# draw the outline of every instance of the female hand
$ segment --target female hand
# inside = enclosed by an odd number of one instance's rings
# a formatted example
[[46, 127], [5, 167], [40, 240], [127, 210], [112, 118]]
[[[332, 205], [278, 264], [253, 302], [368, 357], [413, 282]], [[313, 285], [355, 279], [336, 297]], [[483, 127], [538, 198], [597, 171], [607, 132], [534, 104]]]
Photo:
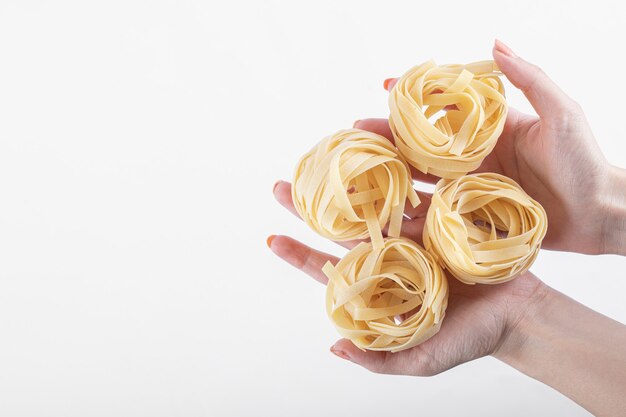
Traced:
[[[600, 416], [624, 415], [626, 411], [626, 397], [622, 394], [626, 388], [626, 327], [582, 305], [547, 286], [530, 273], [526, 273], [507, 283], [496, 285], [466, 285], [449, 277], [449, 302], [444, 321], [439, 332], [429, 340], [413, 348], [398, 352], [362, 351], [345, 338], [338, 341], [330, 348], [334, 354], [378, 373], [431, 376], [463, 363], [487, 355], [491, 355], [566, 395], [594, 414]], [[324, 284], [327, 280], [320, 268], [328, 261], [336, 263], [338, 258], [315, 250], [291, 238], [284, 236], [270, 236], [267, 244], [276, 255]], [[275, 197], [291, 211], [295, 213], [291, 199], [290, 183], [278, 182], [274, 190]], [[404, 223], [403, 235], [421, 242], [421, 223], [419, 217]], [[349, 249], [358, 242], [341, 242]]]
[[[340, 357], [351, 361], [377, 373], [403, 374], [424, 376], [437, 374], [462, 363], [484, 356], [494, 354], [517, 323], [532, 314], [549, 287], [529, 272], [512, 281], [494, 286], [462, 284], [455, 279], [449, 279], [449, 299], [444, 322], [439, 333], [427, 341], [413, 348], [396, 353], [372, 351], [362, 351], [345, 339], [340, 340], [331, 347], [331, 351]], [[335, 265], [339, 258], [311, 248], [296, 240], [286, 236], [271, 236], [268, 240], [268, 245], [275, 254], [325, 285], [328, 281], [321, 269], [328, 260]], [[402, 235], [422, 244], [423, 219], [431, 197], [425, 193], [420, 193], [421, 204], [412, 214], [413, 219], [403, 221]], [[291, 184], [280, 180], [274, 187], [274, 196], [284, 207], [297, 216], [291, 197]], [[349, 249], [359, 242], [337, 242]]]
[[[546, 210], [549, 224], [548, 232], [543, 244], [543, 248], [592, 254], [609, 253], [624, 253], [625, 249], [621, 237], [626, 225], [626, 176], [623, 171], [610, 165], [601, 152], [580, 106], [569, 97], [539, 68], [518, 57], [503, 43], [496, 41], [493, 51], [493, 56], [500, 69], [514, 86], [521, 89], [539, 116], [531, 116], [510, 108], [504, 130], [494, 150], [484, 161], [476, 172], [494, 172], [504, 174], [519, 183], [529, 195], [541, 203]], [[386, 119], [367, 119], [356, 122], [355, 127], [372, 131], [393, 139]], [[432, 183], [438, 181], [437, 177], [414, 172], [416, 179]], [[385, 88], [391, 90], [397, 79], [390, 79], [385, 82]]]
[[[330, 348], [333, 353], [377, 373], [401, 374], [425, 376], [440, 373], [457, 365], [487, 355], [492, 355], [532, 377], [553, 387], [596, 415], [623, 415], [626, 410], [626, 398], [622, 395], [626, 387], [626, 327], [570, 299], [544, 284], [531, 273], [526, 273], [507, 283], [491, 286], [462, 284], [453, 278], [449, 279], [449, 303], [441, 330], [429, 340], [413, 348], [396, 353], [359, 350], [349, 340], [341, 339]], [[516, 56], [503, 44], [496, 42], [493, 55], [501, 70], [514, 85], [522, 90], [540, 117], [533, 117], [510, 109], [505, 128], [495, 149], [478, 170], [502, 173], [516, 180], [530, 195], [541, 203], [548, 213], [549, 225], [544, 247], [586, 253], [626, 253], [621, 237], [626, 228], [626, 172], [610, 165], [599, 150], [580, 107], [568, 97], [539, 69]], [[327, 281], [320, 268], [328, 261], [336, 263], [338, 258], [315, 250], [287, 236], [272, 236], [267, 240], [271, 250], [281, 258], [323, 283]], [[429, 194], [420, 193], [421, 205], [414, 209], [408, 206], [406, 212], [409, 218], [403, 222], [402, 235], [421, 243], [425, 215], [430, 202]], [[386, 119], [367, 119], [356, 122], [355, 126], [393, 139]], [[297, 215], [291, 199], [291, 185], [279, 180], [274, 187], [275, 198], [288, 210]], [[414, 171], [414, 179], [434, 183], [439, 179]], [[359, 242], [341, 242], [349, 249]], [[384, 86], [390, 90], [395, 79]]]
[[[377, 373], [400, 374], [426, 376], [437, 374], [465, 362], [494, 353], [504, 341], [508, 333], [523, 318], [533, 313], [548, 287], [529, 272], [514, 280], [504, 284], [494, 286], [478, 285], [465, 285], [454, 279], [449, 279], [449, 300], [444, 322], [439, 333], [427, 341], [413, 348], [395, 353], [374, 351], [361, 351], [348, 340], [342, 338], [331, 347], [331, 351], [338, 356], [351, 361]], [[322, 266], [328, 261], [336, 263], [338, 258], [311, 248], [287, 236], [273, 236], [268, 241], [271, 250], [280, 257], [325, 285], [327, 280], [321, 270]], [[288, 185], [283, 182], [275, 192], [282, 193], [287, 191]], [[408, 237], [419, 240], [419, 236]]]
[[[626, 327], [582, 305], [547, 286], [530, 273], [524, 273], [514, 280], [500, 285], [465, 285], [454, 279], [449, 279], [449, 302], [444, 321], [439, 332], [429, 340], [413, 348], [398, 352], [362, 351], [345, 338], [338, 341], [330, 348], [334, 354], [377, 373], [431, 376], [473, 359], [491, 355], [532, 377], [554, 388], [575, 401], [595, 415], [602, 416], [624, 415], [626, 411], [626, 396], [622, 395], [626, 387]], [[328, 261], [335, 263], [339, 260], [334, 256], [317, 251], [291, 238], [284, 236], [272, 236], [267, 240], [271, 250], [280, 257], [322, 283], [328, 281], [320, 269]], [[277, 197], [287, 192], [290, 185], [280, 182], [276, 188]]]
[[[330, 348], [334, 354], [377, 373], [431, 376], [463, 363], [489, 354], [566, 395], [594, 414], [600, 416], [624, 415], [626, 411], [626, 397], [622, 394], [626, 388], [626, 326], [593, 311], [547, 286], [532, 274], [528, 272], [507, 283], [496, 285], [467, 285], [449, 277], [449, 300], [444, 321], [439, 332], [427, 341], [413, 348], [398, 352], [362, 351], [345, 338], [338, 341]], [[284, 236], [271, 236], [267, 243], [275, 254], [323, 284], [328, 281], [320, 269], [328, 261], [336, 263], [338, 258], [315, 250], [291, 238]], [[291, 199], [290, 183], [278, 182], [274, 190], [275, 197], [291, 211], [295, 212]], [[419, 217], [404, 224], [403, 235], [421, 242], [421, 222]], [[341, 242], [349, 249], [358, 242]]]
[[[532, 308], [548, 288], [532, 274], [527, 273], [510, 282], [495, 286], [468, 286], [451, 278], [449, 301], [444, 325], [436, 336], [415, 348], [393, 354], [384, 352], [362, 351], [346, 340], [340, 340], [330, 349], [336, 354], [376, 372], [421, 375], [433, 375], [470, 360], [492, 354], [497, 350], [508, 331], [527, 314], [532, 314]], [[543, 204], [549, 215], [550, 229], [565, 229], [565, 224], [559, 224], [560, 213], [566, 208], [575, 209], [576, 205], [568, 201], [568, 195], [576, 193], [574, 188], [562, 190], [559, 182], [545, 182], [544, 178], [550, 179], [548, 172], [557, 171], [556, 164], [542, 154], [549, 152], [554, 156], [561, 151], [541, 149], [548, 143], [558, 142], [564, 133], [556, 135], [555, 118], [549, 105], [543, 105], [547, 93], [551, 93], [554, 101], [562, 102], [563, 114], [571, 114], [578, 109], [546, 76], [533, 66], [509, 54], [505, 55], [494, 48], [494, 55], [503, 72], [511, 78], [515, 85], [523, 89], [536, 107], [550, 122], [523, 114], [511, 109], [502, 135], [493, 153], [488, 156], [479, 170], [502, 173], [514, 179]], [[319, 252], [289, 237], [278, 236], [268, 241], [269, 246], [277, 255], [322, 283], [327, 283], [320, 267], [328, 260], [335, 263], [338, 259], [331, 255]], [[425, 215], [430, 204], [430, 194], [420, 193], [421, 204], [416, 208], [406, 205], [408, 219], [403, 222], [402, 235], [421, 243]], [[588, 165], [600, 171], [608, 166], [588, 130], [575, 139], [586, 144], [591, 151], [589, 155], [581, 151]], [[355, 122], [355, 127], [374, 132], [393, 140], [387, 119], [367, 119]], [[280, 180], [274, 187], [275, 198], [286, 208], [297, 216], [291, 197], [291, 184]], [[555, 248], [569, 245], [562, 234], [570, 232], [564, 231], [547, 235], [548, 244]], [[585, 187], [591, 188], [600, 183], [606, 172], [599, 172], [581, 177], [580, 181], [588, 181]], [[435, 183], [439, 178], [413, 170], [413, 179]], [[563, 157], [571, 165], [575, 163], [576, 155]], [[358, 242], [341, 242], [349, 249]], [[384, 86], [390, 90], [395, 83], [393, 79]], [[579, 176], [572, 166], [570, 177]], [[540, 85], [546, 92], [534, 91]], [[536, 81], [530, 81], [532, 77], [543, 77]], [[562, 180], [562, 175], [556, 175], [556, 181]], [[567, 112], [564, 106], [571, 106]]]

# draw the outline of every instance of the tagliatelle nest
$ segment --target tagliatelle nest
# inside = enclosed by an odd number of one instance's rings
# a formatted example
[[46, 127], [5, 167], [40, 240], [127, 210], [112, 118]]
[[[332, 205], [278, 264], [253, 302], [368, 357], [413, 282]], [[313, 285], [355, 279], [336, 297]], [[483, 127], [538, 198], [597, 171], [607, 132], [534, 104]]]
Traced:
[[427, 340], [438, 332], [444, 318], [448, 297], [448, 285], [444, 272], [429, 253], [413, 241], [402, 238], [387, 238], [381, 250], [375, 250], [370, 243], [360, 243], [334, 266], [329, 262], [322, 268], [329, 280], [326, 295], [326, 306], [328, 314], [342, 336], [348, 338], [357, 346], [362, 349], [394, 352], [411, 348]]
[[493, 61], [485, 61], [464, 65], [436, 65], [432, 60], [412, 68], [401, 77], [390, 92], [389, 101], [390, 113], [389, 122], [397, 147], [408, 162], [423, 173], [430, 173], [443, 178], [456, 178], [478, 168], [484, 159], [493, 149], [503, 129], [508, 109], [504, 94], [504, 89]]
[[413, 207], [419, 205], [419, 199], [413, 187], [409, 166], [389, 140], [377, 134], [357, 129], [349, 129], [340, 131], [324, 139], [300, 160], [296, 168], [292, 189], [292, 197], [296, 210], [305, 222], [320, 235], [336, 241], [342, 241], [371, 238], [375, 248], [381, 248], [383, 243], [382, 229], [389, 222], [388, 236], [399, 237], [405, 204], [408, 198]]
[[536, 258], [547, 229], [546, 213], [540, 204], [527, 195], [519, 185], [508, 177], [492, 173], [482, 173], [463, 176], [455, 180], [441, 180], [437, 183], [427, 215], [423, 234], [423, 238], [426, 249], [432, 252], [440, 263], [462, 282], [469, 284], [479, 283], [494, 284], [505, 282], [528, 269]]

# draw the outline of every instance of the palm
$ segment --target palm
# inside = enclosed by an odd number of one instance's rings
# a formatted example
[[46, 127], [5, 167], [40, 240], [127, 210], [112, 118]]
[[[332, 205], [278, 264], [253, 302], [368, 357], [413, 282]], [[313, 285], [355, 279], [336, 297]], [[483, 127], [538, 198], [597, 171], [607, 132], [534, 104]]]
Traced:
[[[536, 292], [542, 288], [542, 282], [531, 273], [527, 272], [506, 283], [498, 285], [466, 285], [449, 276], [449, 299], [443, 326], [437, 334], [427, 341], [409, 350], [397, 353], [381, 352], [370, 353], [381, 357], [378, 362], [385, 365], [380, 368], [383, 372], [419, 375], [433, 375], [465, 362], [491, 354], [496, 350], [507, 328], [507, 323], [516, 323]], [[404, 236], [421, 243], [421, 229], [417, 233], [405, 230]]]
[[465, 285], [454, 279], [449, 279], [450, 290], [448, 307], [443, 325], [439, 333], [424, 343], [404, 352], [382, 354], [386, 372], [419, 375], [434, 375], [462, 363], [491, 354], [497, 349], [507, 329], [507, 324], [520, 319], [510, 315], [519, 315], [523, 308], [542, 284], [532, 273], [525, 273], [514, 280], [498, 286], [472, 285]]
[[[597, 162], [603, 157], [596, 145], [583, 117], [571, 118], [557, 126], [548, 124], [537, 117], [526, 115], [511, 109], [505, 128], [494, 150], [485, 160], [477, 172], [496, 172], [507, 176], [519, 183], [528, 194], [542, 204], [548, 215], [549, 228], [543, 246], [549, 249], [572, 250], [588, 253], [597, 253], [602, 249], [590, 243], [599, 241], [586, 230], [598, 230], [598, 225], [588, 220], [583, 226], [577, 221], [584, 216], [585, 205], [578, 204], [580, 190], [598, 189], [602, 184], [606, 174], [600, 167], [606, 166]], [[569, 146], [562, 147], [563, 140], [569, 141]], [[570, 146], [572, 142], [578, 146]]]
[[[449, 298], [444, 323], [437, 334], [425, 342], [413, 348], [395, 353], [378, 351], [361, 351], [348, 340], [342, 339], [335, 344], [342, 352], [349, 352], [351, 359], [375, 372], [397, 374], [420, 375], [424, 376], [437, 374], [457, 365], [495, 352], [504, 338], [509, 326], [514, 325], [521, 319], [534, 300], [541, 299], [537, 296], [544, 285], [535, 276], [527, 272], [514, 280], [500, 285], [466, 285], [453, 278], [448, 279], [449, 285]], [[320, 269], [327, 262], [337, 263], [338, 258], [313, 249], [294, 239], [284, 236], [276, 236], [270, 243], [270, 248], [279, 256], [289, 263], [305, 272], [321, 283], [326, 283], [327, 279]], [[285, 195], [289, 189], [288, 184], [282, 183], [276, 190], [277, 197]], [[420, 236], [408, 234], [407, 237], [420, 241]]]

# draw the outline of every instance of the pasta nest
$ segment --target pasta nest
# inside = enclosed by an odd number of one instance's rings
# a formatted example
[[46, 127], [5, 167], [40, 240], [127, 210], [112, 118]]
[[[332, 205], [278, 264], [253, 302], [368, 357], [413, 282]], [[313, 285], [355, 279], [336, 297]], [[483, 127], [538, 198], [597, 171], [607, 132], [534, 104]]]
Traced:
[[407, 198], [414, 208], [419, 204], [419, 199], [413, 187], [409, 166], [389, 140], [382, 136], [358, 129], [349, 129], [340, 131], [323, 139], [320, 143], [303, 156], [297, 165], [292, 188], [292, 198], [297, 212], [308, 225], [320, 235], [336, 241], [342, 241], [371, 238], [375, 248], [380, 249], [383, 245], [382, 229], [389, 222], [388, 236], [399, 237], [403, 218], [404, 208]]
[[388, 96], [390, 109], [389, 124], [399, 150], [409, 163], [423, 173], [430, 173], [443, 178], [456, 178], [478, 168], [483, 160], [493, 149], [503, 129], [508, 109], [504, 94], [504, 89], [493, 61], [484, 61], [463, 65], [436, 65], [434, 61], [428, 61], [409, 70], [398, 80]]
[[329, 279], [326, 295], [326, 308], [329, 316], [342, 336], [348, 338], [360, 349], [394, 352], [411, 348], [427, 340], [438, 332], [445, 315], [448, 297], [448, 283], [442, 269], [428, 252], [416, 243], [404, 238], [387, 238], [381, 250], [375, 250], [370, 243], [360, 243], [334, 266], [329, 261], [322, 270]]
[[508, 281], [529, 268], [536, 258], [547, 229], [546, 213], [540, 204], [527, 195], [517, 183], [508, 177], [492, 173], [482, 173], [463, 176], [455, 180], [442, 179], [437, 183], [426, 218], [423, 234], [424, 245], [450, 273], [465, 284], [496, 284]]

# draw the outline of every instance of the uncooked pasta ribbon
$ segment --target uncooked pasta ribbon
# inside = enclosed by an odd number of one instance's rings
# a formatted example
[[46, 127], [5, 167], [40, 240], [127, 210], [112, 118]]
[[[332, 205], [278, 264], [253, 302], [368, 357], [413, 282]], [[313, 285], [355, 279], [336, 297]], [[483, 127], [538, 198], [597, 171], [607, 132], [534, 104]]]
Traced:
[[349, 129], [340, 131], [323, 139], [320, 143], [303, 156], [296, 168], [292, 189], [292, 197], [296, 210], [305, 222], [320, 235], [336, 241], [342, 241], [370, 238], [377, 250], [383, 246], [382, 228], [388, 223], [388, 236], [396, 237], [400, 236], [404, 208], [407, 198], [414, 208], [419, 204], [419, 199], [413, 187], [409, 166], [389, 140], [377, 134], [357, 129]]
[[326, 308], [329, 316], [342, 336], [349, 339], [358, 347], [362, 349], [394, 352], [411, 348], [427, 340], [438, 332], [444, 318], [448, 297], [448, 284], [443, 271], [430, 254], [413, 241], [402, 238], [387, 238], [382, 249], [373, 249], [371, 243], [360, 243], [334, 266], [329, 261], [322, 269], [329, 280], [326, 295]]
[[546, 213], [540, 204], [527, 195], [517, 183], [508, 177], [492, 173], [481, 173], [464, 176], [454, 180], [442, 179], [437, 183], [427, 215], [423, 235], [424, 245], [453, 276], [465, 283], [495, 284], [505, 282], [528, 269], [536, 258], [547, 229]]
[[398, 149], [409, 163], [423, 173], [430, 173], [443, 178], [456, 178], [478, 168], [483, 160], [493, 149], [503, 129], [507, 113], [507, 105], [504, 95], [504, 89], [494, 61], [484, 61], [463, 65], [436, 65], [434, 61], [429, 61], [412, 68], [401, 77], [390, 92], [389, 101], [390, 112], [389, 123]]

